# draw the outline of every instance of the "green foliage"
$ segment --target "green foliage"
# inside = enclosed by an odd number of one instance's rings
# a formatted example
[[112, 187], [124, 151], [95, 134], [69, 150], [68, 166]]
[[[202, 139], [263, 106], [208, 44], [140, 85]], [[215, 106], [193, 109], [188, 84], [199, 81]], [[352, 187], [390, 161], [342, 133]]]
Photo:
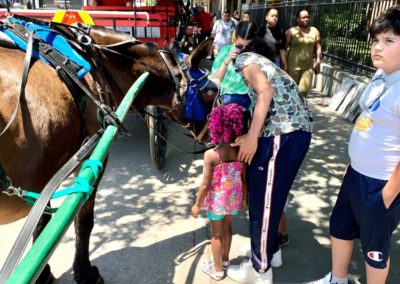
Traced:
[[348, 5], [339, 5], [336, 7], [329, 7], [324, 11], [320, 11], [321, 15], [320, 20], [320, 24], [319, 29], [323, 32], [325, 37], [350, 37], [354, 38], [358, 40], [367, 40], [368, 37], [367, 20], [364, 9], [356, 11], [356, 12], [348, 9]]
[[357, 39], [351, 39], [343, 37], [333, 38], [328, 37], [324, 40], [323, 44], [323, 48], [324, 52], [335, 55], [348, 61], [351, 61], [356, 63], [371, 66], [370, 50], [370, 46], [368, 42], [356, 40]]

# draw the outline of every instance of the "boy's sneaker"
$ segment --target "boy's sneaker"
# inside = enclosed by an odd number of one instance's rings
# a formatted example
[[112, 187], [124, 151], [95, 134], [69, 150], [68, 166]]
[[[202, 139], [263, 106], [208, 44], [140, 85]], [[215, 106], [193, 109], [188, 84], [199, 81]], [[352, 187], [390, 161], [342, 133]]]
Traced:
[[228, 268], [227, 272], [227, 276], [233, 280], [241, 283], [264, 284], [273, 284], [273, 278], [272, 269], [267, 270], [265, 273], [259, 273], [254, 270], [251, 260], [245, 260], [239, 265], [232, 265]]
[[331, 274], [331, 272], [328, 273], [328, 274], [323, 277], [323, 278], [316, 281], [309, 282], [308, 284], [330, 284]]
[[205, 260], [202, 265], [202, 271], [213, 279], [218, 281], [223, 279], [224, 277], [224, 271], [219, 272], [215, 271], [214, 265], [213, 262], [212, 262]]
[[332, 277], [331, 276], [331, 272], [328, 273], [328, 274], [323, 277], [323, 278], [316, 281], [310, 282], [307, 284], [350, 284], [353, 283], [349, 280], [342, 281], [338, 282], [333, 282], [331, 281]]
[[282, 248], [289, 245], [290, 243], [288, 236], [288, 234], [279, 234], [278, 238], [279, 240], [279, 244], [280, 248]]
[[[282, 252], [280, 248], [276, 253], [274, 253], [271, 261], [271, 265], [273, 268], [277, 268], [283, 265], [282, 256]], [[250, 258], [252, 257], [251, 246], [248, 244], [241, 246], [241, 251], [244, 255], [245, 257]]]

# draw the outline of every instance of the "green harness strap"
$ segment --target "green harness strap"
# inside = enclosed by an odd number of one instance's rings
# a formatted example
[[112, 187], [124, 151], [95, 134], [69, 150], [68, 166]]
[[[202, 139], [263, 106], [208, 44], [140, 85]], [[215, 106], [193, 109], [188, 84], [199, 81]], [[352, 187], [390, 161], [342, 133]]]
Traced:
[[[70, 194], [77, 193], [84, 193], [85, 197], [85, 203], [90, 196], [93, 190], [93, 188], [86, 179], [79, 176], [74, 179], [73, 185], [57, 191], [51, 196], [51, 199], [56, 199]], [[103, 165], [101, 161], [97, 160], [86, 160], [82, 165], [80, 172], [81, 172], [85, 169], [90, 168], [96, 180], [103, 169]], [[32, 206], [40, 196], [40, 193], [28, 191], [23, 190], [21, 193], [21, 197], [28, 205]], [[54, 213], [58, 208], [53, 208], [47, 207], [46, 210], [47, 213]]]

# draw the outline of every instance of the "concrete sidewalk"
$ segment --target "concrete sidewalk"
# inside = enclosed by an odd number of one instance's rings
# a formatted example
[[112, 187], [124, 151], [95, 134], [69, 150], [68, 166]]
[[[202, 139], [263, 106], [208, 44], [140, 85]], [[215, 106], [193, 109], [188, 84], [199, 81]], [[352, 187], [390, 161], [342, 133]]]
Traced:
[[[204, 214], [198, 219], [191, 218], [190, 211], [201, 179], [202, 169], [202, 155], [185, 154], [168, 146], [165, 168], [158, 172], [151, 163], [148, 144], [148, 130], [142, 121], [133, 114], [128, 117], [127, 127], [134, 137], [119, 137], [111, 148], [109, 164], [99, 190], [97, 198], [95, 217], [95, 226], [92, 234], [90, 252], [92, 263], [98, 267], [106, 283], [137, 284], [148, 283], [161, 284], [165, 283], [194, 284], [215, 283], [200, 270], [201, 261], [210, 257], [209, 223]], [[290, 194], [291, 201], [289, 206], [287, 225], [291, 244], [283, 249], [283, 266], [273, 270], [275, 283], [304, 283], [321, 278], [330, 270], [329, 216], [335, 201], [344, 169], [348, 161], [347, 154], [347, 141], [353, 125], [340, 118], [326, 108], [317, 105], [323, 98], [315, 93], [310, 95], [316, 123], [311, 147]], [[72, 264], [74, 249], [74, 229], [70, 228], [55, 252], [50, 261], [57, 283], [73, 283]], [[233, 229], [234, 234], [231, 252], [231, 261], [237, 265], [243, 258], [240, 251], [241, 246], [248, 242], [248, 224], [247, 213], [243, 212], [238, 218], [234, 218]], [[0, 264], [3, 263], [24, 221], [22, 220], [13, 224], [0, 226]], [[398, 232], [393, 239], [392, 262], [392, 270], [387, 283], [393, 284], [400, 283], [400, 240]], [[363, 261], [357, 245], [351, 267], [351, 276], [356, 283], [365, 283]], [[198, 150], [202, 147], [170, 128], [168, 140], [190, 151]], [[227, 277], [218, 283], [235, 283]]]

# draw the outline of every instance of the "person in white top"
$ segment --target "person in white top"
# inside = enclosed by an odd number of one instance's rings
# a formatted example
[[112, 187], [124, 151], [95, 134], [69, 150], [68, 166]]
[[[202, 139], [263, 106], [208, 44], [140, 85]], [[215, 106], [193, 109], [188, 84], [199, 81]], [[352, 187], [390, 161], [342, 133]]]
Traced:
[[400, 218], [400, 69], [400, 6], [392, 6], [378, 17], [369, 28], [372, 41], [371, 56], [374, 65], [378, 70], [363, 93], [360, 102], [362, 112], [356, 122], [350, 138], [349, 147], [350, 164], [347, 168], [337, 200], [330, 219], [330, 229], [332, 249], [332, 269], [330, 273], [316, 283], [348, 284], [348, 270], [354, 246], [354, 239], [360, 238], [366, 269], [366, 284], [385, 284], [388, 275], [390, 264], [390, 245], [392, 233], [398, 225]]
[[223, 14], [222, 19], [217, 20], [214, 24], [211, 34], [214, 38], [214, 44], [213, 42], [214, 50], [214, 54], [216, 55], [221, 48], [232, 43], [232, 35], [235, 29], [235, 24], [232, 20], [230, 16], [230, 10], [224, 10]]

